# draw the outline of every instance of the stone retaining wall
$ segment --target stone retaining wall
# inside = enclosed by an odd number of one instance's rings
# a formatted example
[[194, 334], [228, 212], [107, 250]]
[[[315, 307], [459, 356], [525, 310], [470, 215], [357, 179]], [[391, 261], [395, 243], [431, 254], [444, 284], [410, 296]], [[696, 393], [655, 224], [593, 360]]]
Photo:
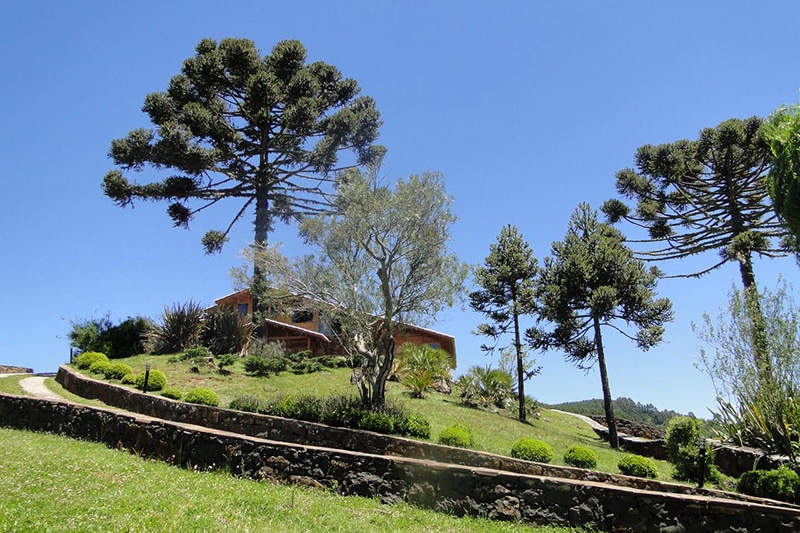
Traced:
[[526, 475], [481, 468], [299, 445], [273, 441], [124, 413], [60, 402], [3, 394], [0, 398], [0, 424], [7, 427], [56, 433], [128, 449], [142, 455], [200, 469], [224, 467], [243, 477], [330, 488], [344, 495], [379, 497], [385, 502], [406, 501], [415, 505], [459, 515], [487, 516], [495, 519], [576, 527], [581, 526], [604, 531], [637, 532], [689, 531], [701, 533], [715, 531], [797, 531], [800, 526], [800, 510], [755, 503], [645, 491], [591, 482]]

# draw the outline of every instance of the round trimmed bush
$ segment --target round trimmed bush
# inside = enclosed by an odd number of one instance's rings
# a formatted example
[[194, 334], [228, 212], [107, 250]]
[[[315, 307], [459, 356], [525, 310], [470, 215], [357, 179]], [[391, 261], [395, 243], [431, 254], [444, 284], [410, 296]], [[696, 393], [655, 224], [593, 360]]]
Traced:
[[89, 367], [89, 371], [94, 374], [105, 374], [106, 369], [108, 368], [110, 364], [108, 361], [99, 360], [95, 362]]
[[651, 459], [638, 455], [626, 455], [618, 462], [618, 468], [622, 474], [635, 477], [654, 479], [657, 477], [657, 470], [655, 464]]
[[570, 446], [565, 452], [563, 458], [566, 464], [580, 468], [591, 469], [596, 468], [597, 464], [597, 456], [595, 452], [587, 447], [579, 446]]
[[92, 364], [98, 361], [103, 361], [107, 362], [109, 361], [108, 357], [104, 354], [99, 352], [83, 352], [74, 359], [74, 364], [78, 369], [85, 370], [89, 370]]
[[161, 396], [172, 399], [177, 400], [182, 400], [183, 394], [181, 390], [177, 388], [173, 387], [166, 387], [160, 392]]
[[[155, 369], [149, 371], [149, 375], [147, 389], [149, 391], [160, 391], [167, 385], [167, 379], [165, 375], [162, 371]], [[134, 384], [137, 389], [144, 390], [145, 372], [141, 372], [134, 377]]]
[[470, 448], [474, 443], [474, 434], [471, 428], [464, 424], [459, 423], [444, 429], [440, 434], [438, 443], [450, 446], [462, 448]]
[[362, 415], [359, 421], [359, 428], [365, 430], [385, 434], [390, 434], [394, 432], [395, 427], [394, 420], [388, 415], [384, 413], [372, 411], [365, 411]]
[[534, 438], [527, 437], [518, 439], [512, 444], [511, 453], [511, 457], [524, 460], [544, 463], [548, 463], [552, 461], [554, 454], [552, 447], [545, 442]]
[[218, 406], [220, 402], [219, 396], [211, 389], [203, 387], [199, 387], [189, 391], [185, 397], [185, 401], [188, 403], [198, 404], [212, 406]]
[[132, 367], [124, 363], [119, 362], [109, 363], [104, 372], [106, 379], [116, 379], [121, 380], [125, 376], [132, 373]]

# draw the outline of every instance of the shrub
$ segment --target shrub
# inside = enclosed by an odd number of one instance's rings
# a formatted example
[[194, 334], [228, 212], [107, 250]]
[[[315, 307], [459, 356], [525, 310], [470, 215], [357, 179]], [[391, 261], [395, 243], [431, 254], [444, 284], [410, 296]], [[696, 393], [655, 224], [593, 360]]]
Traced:
[[544, 463], [548, 463], [552, 461], [554, 454], [552, 447], [543, 441], [529, 437], [525, 437], [516, 440], [512, 445], [511, 452], [511, 457], [524, 460]]
[[107, 362], [109, 361], [108, 357], [104, 354], [99, 352], [83, 352], [74, 359], [74, 364], [78, 369], [85, 370], [89, 370], [92, 364], [98, 361], [103, 361]]
[[800, 477], [793, 469], [782, 466], [777, 469], [765, 471], [761, 470], [744, 472], [737, 483], [737, 489], [741, 492], [754, 496], [766, 498], [792, 503], [800, 503]]
[[474, 366], [457, 380], [457, 385], [460, 389], [462, 402], [470, 406], [474, 406], [506, 408], [510, 406], [514, 398], [512, 390], [512, 376], [501, 369], [494, 369], [489, 366], [484, 367]]
[[247, 316], [239, 313], [231, 307], [222, 307], [206, 314], [202, 334], [202, 342], [215, 354], [223, 354], [230, 353], [241, 354], [247, 351], [254, 339], [255, 325]]
[[89, 371], [94, 374], [100, 374], [104, 375], [106, 370], [110, 364], [109, 361], [98, 360], [98, 361], [93, 362], [89, 368]]
[[247, 412], [260, 413], [264, 413], [262, 406], [263, 400], [257, 396], [253, 395], [245, 395], [234, 398], [230, 403], [228, 408]]
[[[701, 436], [701, 421], [695, 418], [686, 416], [678, 416], [671, 419], [666, 430], [665, 445], [668, 459], [673, 465], [673, 477], [678, 480], [699, 482], [700, 466], [699, 458], [700, 454], [699, 440]], [[713, 464], [713, 449], [708, 445], [706, 455], [705, 479], [714, 483], [719, 483], [721, 476], [719, 472]]]
[[394, 420], [386, 413], [371, 411], [365, 411], [362, 415], [359, 421], [359, 428], [364, 430], [378, 432], [376, 433], [390, 434], [394, 432], [395, 426]]
[[440, 434], [438, 443], [450, 446], [462, 448], [471, 448], [474, 444], [474, 432], [469, 426], [459, 423], [444, 429]]
[[200, 346], [202, 347], [196, 347], [190, 348], [182, 352], [180, 356], [180, 360], [187, 361], [197, 359], [207, 360], [212, 355], [208, 348]]
[[635, 477], [655, 479], [657, 476], [657, 470], [655, 464], [651, 459], [638, 455], [625, 455], [618, 463], [618, 468], [622, 474]]
[[[161, 371], [153, 368], [149, 373], [147, 388], [148, 391], [160, 391], [166, 386], [167, 380], [165, 374]], [[134, 377], [134, 384], [137, 389], [143, 390], [146, 372], [141, 372]]]
[[221, 370], [224, 367], [232, 366], [237, 361], [237, 356], [230, 354], [219, 355], [218, 362], [218, 366]]
[[203, 387], [199, 387], [190, 390], [185, 397], [185, 401], [189, 403], [213, 406], [218, 406], [220, 402], [218, 394], [214, 391], [208, 388]]
[[342, 356], [325, 356], [320, 359], [324, 367], [331, 368], [343, 368], [349, 365], [346, 357]]
[[288, 362], [285, 357], [264, 357], [256, 355], [244, 357], [243, 364], [245, 371], [249, 374], [260, 377], [265, 377], [273, 373], [277, 375], [281, 372], [287, 370]]
[[105, 353], [111, 358], [127, 357], [145, 352], [144, 340], [155, 325], [150, 319], [139, 316], [134, 318], [130, 317], [117, 325], [113, 324], [108, 314], [99, 318], [83, 319], [71, 323], [71, 329], [67, 335], [71, 345], [85, 352], [93, 351]]
[[133, 385], [135, 386], [137, 375], [132, 372], [127, 374], [121, 378], [121, 383], [124, 384]]
[[597, 466], [597, 454], [592, 450], [582, 446], [570, 446], [565, 452], [563, 458], [565, 463], [579, 468], [592, 469]]
[[161, 396], [172, 399], [177, 400], [182, 400], [183, 394], [181, 390], [177, 388], [173, 387], [166, 387], [160, 392]]
[[119, 362], [109, 363], [104, 372], [106, 379], [116, 379], [120, 380], [128, 374], [132, 373], [132, 367], [124, 363]]
[[425, 418], [420, 415], [413, 413], [409, 413], [406, 417], [396, 423], [395, 424], [395, 432], [401, 436], [405, 436], [426, 439], [430, 438], [431, 429], [430, 424]]

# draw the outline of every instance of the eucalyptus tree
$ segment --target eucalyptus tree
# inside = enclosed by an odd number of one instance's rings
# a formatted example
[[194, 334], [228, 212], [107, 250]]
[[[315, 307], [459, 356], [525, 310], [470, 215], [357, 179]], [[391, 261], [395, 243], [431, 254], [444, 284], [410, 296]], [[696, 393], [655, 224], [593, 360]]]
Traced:
[[[281, 41], [263, 58], [251, 40], [227, 38], [219, 42], [205, 38], [196, 46], [196, 54], [184, 61], [180, 74], [172, 78], [166, 91], [147, 95], [143, 108], [154, 127], [134, 129], [125, 137], [111, 141], [110, 155], [117, 167], [104, 176], [103, 190], [118, 206], [132, 205], [135, 200], [168, 201], [167, 213], [176, 227], [187, 227], [196, 214], [227, 199], [239, 203], [227, 228], [207, 231], [201, 241], [207, 253], [219, 252], [236, 222], [248, 213], [254, 213], [254, 244], [265, 245], [275, 220], [287, 221], [324, 210], [329, 204], [328, 192], [333, 173], [345, 166], [369, 163], [382, 155], [383, 148], [374, 146], [381, 120], [371, 97], [361, 96], [357, 81], [343, 77], [337, 68], [323, 62], [307, 63], [306, 48], [297, 40]], [[157, 170], [162, 180], [145, 184], [128, 181], [127, 171]], [[340, 155], [354, 153], [348, 161], [340, 164]]]
[[509, 333], [513, 334], [512, 344], [516, 358], [516, 369], [518, 400], [519, 407], [518, 416], [521, 423], [526, 421], [524, 381], [539, 372], [536, 368], [526, 371], [525, 356], [521, 341], [520, 316], [531, 315], [535, 310], [534, 282], [538, 272], [538, 261], [533, 255], [533, 251], [515, 226], [509, 225], [503, 227], [496, 243], [490, 244], [490, 251], [482, 266], [475, 269], [474, 278], [480, 289], [469, 293], [470, 306], [487, 317], [490, 322], [479, 324], [476, 334], [487, 336], [494, 340], [494, 345], [481, 345], [483, 351], [491, 353], [497, 348], [501, 337]]
[[[537, 326], [526, 330], [526, 338], [531, 348], [543, 350], [557, 349], [565, 353], [567, 359], [583, 369], [589, 369], [597, 362], [600, 372], [605, 410], [611, 446], [617, 448], [619, 444], [612, 404], [603, 339], [603, 328], [610, 328], [635, 342], [640, 349], [646, 350], [662, 341], [665, 323], [673, 319], [671, 302], [665, 298], [657, 298], [655, 292], [658, 276], [655, 268], [648, 269], [625, 244], [625, 236], [615, 228], [598, 220], [597, 213], [587, 204], [580, 204], [572, 216], [564, 240], [552, 243], [551, 256], [546, 258], [536, 284], [537, 312]], [[636, 332], [628, 332], [631, 327], [636, 328]]]
[[467, 269], [448, 248], [450, 229], [456, 218], [449, 209], [453, 199], [445, 192], [443, 178], [437, 173], [428, 172], [399, 181], [392, 188], [379, 184], [373, 174], [368, 176], [356, 168], [340, 175], [332, 212], [305, 219], [301, 224], [301, 232], [316, 254], [296, 259], [285, 258], [274, 246], [259, 249], [267, 283], [292, 298], [304, 296], [309, 305], [316, 305], [331, 334], [335, 336], [353, 360], [362, 362], [359, 380], [362, 399], [366, 405], [377, 408], [385, 403], [385, 384], [391, 373], [395, 351], [395, 334], [410, 324], [420, 325], [435, 317], [441, 310], [454, 304], [462, 293]]

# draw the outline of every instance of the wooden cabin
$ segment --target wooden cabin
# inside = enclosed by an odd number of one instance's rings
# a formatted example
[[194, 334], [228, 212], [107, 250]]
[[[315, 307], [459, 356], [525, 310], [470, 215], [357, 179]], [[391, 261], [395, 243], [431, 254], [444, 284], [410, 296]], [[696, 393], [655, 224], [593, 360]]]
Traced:
[[[294, 308], [288, 303], [274, 310], [274, 314], [265, 320], [266, 324], [265, 341], [270, 342], [280, 342], [291, 352], [310, 350], [314, 356], [326, 354], [341, 354], [343, 350], [325, 322], [320, 320], [318, 313], [299, 304]], [[404, 343], [409, 342], [419, 345], [427, 344], [435, 348], [441, 348], [451, 356], [451, 367], [456, 368], [456, 356], [455, 337], [426, 328], [412, 325], [405, 325], [402, 331], [395, 334], [395, 342], [397, 349]], [[253, 301], [249, 289], [243, 289], [215, 300], [215, 307], [224, 307], [234, 309], [241, 314], [250, 314], [253, 309]]]

